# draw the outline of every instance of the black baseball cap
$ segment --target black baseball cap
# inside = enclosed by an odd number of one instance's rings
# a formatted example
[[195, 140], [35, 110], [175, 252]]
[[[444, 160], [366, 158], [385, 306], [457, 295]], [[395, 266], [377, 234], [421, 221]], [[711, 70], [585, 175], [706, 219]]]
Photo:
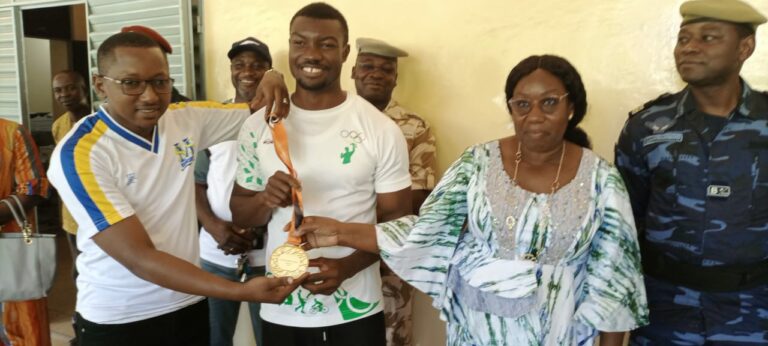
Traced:
[[259, 55], [267, 61], [272, 65], [272, 59], [267, 45], [261, 41], [253, 37], [247, 37], [247, 38], [234, 42], [232, 46], [227, 55], [231, 59], [235, 56], [244, 51], [251, 51]]

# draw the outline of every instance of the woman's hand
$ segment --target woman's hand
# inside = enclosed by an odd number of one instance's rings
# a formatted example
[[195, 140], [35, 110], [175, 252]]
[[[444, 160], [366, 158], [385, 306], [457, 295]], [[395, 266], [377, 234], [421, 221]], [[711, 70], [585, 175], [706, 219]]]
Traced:
[[[339, 246], [339, 235], [344, 224], [334, 219], [317, 216], [309, 216], [304, 218], [300, 227], [295, 231], [294, 235], [301, 237], [306, 240], [303, 246], [305, 250], [321, 247]], [[290, 227], [289, 223], [286, 227]]]

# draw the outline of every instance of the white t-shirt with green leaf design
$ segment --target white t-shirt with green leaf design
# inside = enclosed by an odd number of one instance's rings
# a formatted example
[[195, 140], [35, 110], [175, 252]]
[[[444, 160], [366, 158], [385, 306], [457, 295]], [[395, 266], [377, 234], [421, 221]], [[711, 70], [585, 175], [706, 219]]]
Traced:
[[[343, 103], [331, 109], [316, 111], [302, 110], [294, 104], [284, 123], [289, 140], [290, 156], [301, 181], [305, 216], [316, 215], [330, 217], [346, 222], [376, 223], [376, 194], [399, 191], [411, 185], [406, 142], [396, 123], [357, 95], [348, 95]], [[379, 264], [375, 263], [344, 282], [331, 296], [314, 295], [299, 286], [282, 304], [263, 304], [261, 310], [262, 319], [276, 324], [299, 327], [321, 327], [341, 324], [369, 316], [382, 310], [382, 297]], [[267, 181], [277, 170], [288, 171], [276, 155], [270, 131], [264, 120], [262, 109], [246, 120], [238, 138], [238, 157], [237, 184], [254, 191], [263, 191]], [[283, 228], [291, 219], [292, 207], [275, 209], [268, 226], [269, 234], [266, 252], [268, 256], [288, 238]], [[345, 246], [309, 250], [310, 258], [341, 258], [352, 254], [354, 250]]]

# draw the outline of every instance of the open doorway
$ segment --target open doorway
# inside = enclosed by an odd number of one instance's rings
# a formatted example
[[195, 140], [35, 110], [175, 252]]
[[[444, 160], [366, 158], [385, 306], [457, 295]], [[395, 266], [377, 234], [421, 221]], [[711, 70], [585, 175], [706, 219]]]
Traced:
[[89, 85], [86, 12], [84, 3], [75, 5], [28, 9], [22, 11], [23, 20], [25, 83], [27, 90], [27, 106], [30, 122], [30, 129], [45, 161], [47, 157], [42, 147], [52, 146], [51, 124], [59, 116], [65, 112], [64, 108], [55, 101], [50, 83], [54, 74], [63, 70], [74, 70], [81, 74]]

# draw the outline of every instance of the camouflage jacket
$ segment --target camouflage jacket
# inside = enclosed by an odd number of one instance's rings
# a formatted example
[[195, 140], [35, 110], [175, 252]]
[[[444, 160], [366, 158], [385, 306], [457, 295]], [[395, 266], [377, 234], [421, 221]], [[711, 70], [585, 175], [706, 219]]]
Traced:
[[695, 99], [688, 88], [672, 95], [664, 95], [630, 116], [616, 146], [616, 165], [625, 180], [631, 199], [638, 230], [646, 241], [679, 261], [704, 266], [755, 263], [768, 257], [768, 96], [753, 90], [743, 81], [741, 101], [732, 114], [725, 118], [708, 115], [696, 110]]
[[435, 185], [435, 176], [436, 150], [435, 139], [431, 131], [430, 125], [419, 116], [407, 110], [401, 106], [395, 100], [391, 100], [383, 112], [389, 117], [399, 126], [406, 139], [409, 153], [410, 165], [409, 169], [411, 176], [413, 190], [432, 190]]

